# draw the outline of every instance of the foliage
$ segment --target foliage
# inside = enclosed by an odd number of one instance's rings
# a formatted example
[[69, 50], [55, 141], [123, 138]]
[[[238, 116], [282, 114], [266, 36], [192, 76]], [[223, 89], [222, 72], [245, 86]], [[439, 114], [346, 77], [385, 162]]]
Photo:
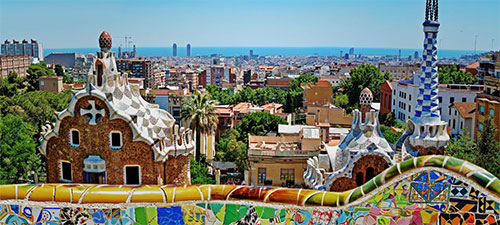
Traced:
[[[356, 68], [352, 69], [350, 72], [350, 77], [342, 81], [339, 86], [348, 97], [349, 102], [348, 106], [355, 106], [359, 101], [359, 97], [362, 90], [367, 87], [372, 91], [374, 99], [373, 100], [374, 102], [378, 102], [380, 98], [380, 88], [381, 84], [387, 80], [391, 80], [389, 73], [381, 74], [376, 66], [363, 64]], [[349, 107], [346, 108], [349, 109]]]
[[467, 73], [460, 69], [458, 65], [451, 65], [449, 66], [444, 66], [440, 68], [438, 72], [439, 76], [439, 83], [446, 84], [473, 84], [477, 83], [478, 80], [474, 77], [473, 77], [471, 73], [467, 72]]
[[0, 117], [6, 115], [11, 111], [12, 99], [6, 96], [0, 95]]
[[216, 149], [216, 153], [218, 161], [230, 162], [234, 162], [241, 173], [246, 169], [247, 161], [247, 145], [244, 141], [238, 140], [241, 136], [237, 130], [232, 129], [230, 130], [226, 130], [222, 136], [217, 144]]
[[69, 74], [65, 73], [64, 69], [60, 64], [56, 64], [54, 70], [56, 75], [59, 76], [63, 77], [63, 82], [68, 84], [73, 83], [73, 79]]
[[390, 113], [382, 114], [380, 119], [381, 123], [385, 125], [390, 127], [394, 126], [396, 121], [395, 118], [394, 114], [392, 112], [388, 112]]
[[445, 152], [448, 155], [466, 160], [479, 166], [487, 170], [497, 177], [500, 177], [500, 154], [500, 142], [496, 141], [495, 138], [496, 128], [492, 121], [491, 117], [488, 116], [484, 122], [484, 128], [476, 141], [473, 140], [466, 135], [460, 135], [456, 138], [451, 140]]
[[215, 131], [218, 123], [218, 118], [215, 112], [215, 106], [217, 102], [209, 98], [208, 94], [202, 94], [196, 90], [192, 95], [184, 99], [182, 106], [182, 119], [187, 122], [192, 130], [196, 132], [196, 160], [199, 161], [201, 152], [200, 149], [200, 134], [210, 134]]
[[211, 177], [208, 174], [208, 169], [203, 165], [201, 163], [191, 159], [190, 164], [190, 166], [191, 184], [215, 184], [215, 180]]
[[[46, 121], [55, 122], [56, 118], [54, 112], [58, 111], [62, 111], [67, 108], [72, 97], [70, 90], [60, 93], [56, 93], [44, 91], [37, 91], [27, 92], [21, 95], [18, 95], [13, 98], [13, 104], [21, 107], [24, 112], [22, 115], [25, 121], [29, 122], [32, 126], [36, 133], [41, 130], [39, 129], [44, 125]], [[37, 138], [37, 135], [34, 136]]]
[[28, 75], [27, 75], [26, 79], [28, 83], [28, 90], [30, 91], [39, 90], [39, 78], [43, 76], [55, 76], [55, 75], [54, 71], [46, 67], [46, 65], [43, 61], [39, 63], [30, 65], [26, 71]]
[[262, 136], [266, 136], [268, 133], [273, 132], [278, 133], [278, 124], [288, 124], [284, 119], [280, 117], [275, 115], [271, 115], [270, 113], [266, 112], [255, 112], [253, 113], [246, 114], [243, 118], [241, 122], [238, 126], [238, 130], [240, 131], [242, 138], [247, 138], [248, 134]]
[[380, 125], [380, 128], [382, 133], [384, 137], [389, 143], [394, 144], [396, 143], [398, 139], [402, 136], [403, 133], [402, 132], [398, 132], [391, 129], [392, 128], [385, 125]]
[[294, 112], [297, 108], [302, 107], [303, 95], [303, 91], [300, 85], [307, 83], [316, 83], [319, 78], [309, 74], [304, 74], [295, 79], [290, 82], [289, 90], [287, 91], [277, 88], [273, 88], [267, 87], [254, 90], [252, 88], [248, 87], [234, 94], [232, 89], [225, 89], [221, 90], [215, 85], [209, 85], [206, 89], [212, 99], [217, 100], [220, 104], [227, 105], [233, 105], [242, 102], [250, 102], [257, 105], [261, 105], [272, 102], [284, 105], [284, 110], [287, 112]]
[[4, 117], [0, 117], [0, 169], [0, 184], [8, 184], [12, 183], [25, 182], [28, 180], [28, 176], [33, 172], [39, 174], [41, 171], [41, 161], [36, 149], [36, 143], [32, 138], [33, 132], [29, 123], [24, 122], [21, 117], [13, 115], [9, 115]]
[[18, 77], [17, 73], [13, 71], [11, 71], [8, 75], [8, 76], [4, 78], [0, 78], [0, 96], [3, 96], [12, 97], [17, 94], [20, 93], [24, 92], [25, 85], [24, 84], [24, 79], [20, 77]]
[[349, 102], [348, 96], [345, 94], [340, 94], [336, 96], [334, 100], [334, 105], [335, 105], [339, 107], [344, 108], [348, 106]]

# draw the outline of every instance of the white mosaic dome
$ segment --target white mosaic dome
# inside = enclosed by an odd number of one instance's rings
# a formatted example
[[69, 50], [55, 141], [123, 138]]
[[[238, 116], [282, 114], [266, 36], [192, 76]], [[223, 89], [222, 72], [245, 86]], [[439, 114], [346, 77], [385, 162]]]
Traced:
[[373, 95], [372, 91], [368, 88], [364, 88], [361, 93], [360, 96], [360, 104], [363, 105], [371, 105], [371, 104], [373, 100]]

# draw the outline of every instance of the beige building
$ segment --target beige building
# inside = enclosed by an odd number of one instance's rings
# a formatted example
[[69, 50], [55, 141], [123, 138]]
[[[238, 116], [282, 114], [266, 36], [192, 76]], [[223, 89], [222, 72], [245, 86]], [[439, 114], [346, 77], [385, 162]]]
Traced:
[[279, 137], [269, 136], [255, 136], [249, 135], [249, 145], [248, 154], [250, 177], [250, 185], [293, 186], [298, 186], [304, 184], [303, 176], [304, 172], [307, 167], [307, 159], [314, 156], [318, 155], [323, 147], [320, 138], [319, 129], [314, 127], [304, 127], [296, 134], [283, 135]]
[[30, 58], [30, 56], [26, 55], [10, 56], [12, 55], [0, 55], [0, 78], [8, 77], [6, 76], [12, 71], [13, 71], [17, 73], [19, 77], [26, 77], [27, 73], [26, 72], [31, 63]]
[[331, 86], [329, 81], [324, 80], [320, 80], [315, 84], [307, 84], [302, 86], [302, 88], [304, 92], [303, 96], [304, 106], [308, 106], [312, 104], [320, 104], [320, 105], [324, 104], [333, 103], [333, 91], [332, 86]]
[[384, 63], [380, 63], [378, 66], [380, 73], [385, 74], [386, 72], [390, 74], [391, 78], [395, 79], [396, 80], [401, 80], [407, 78], [412, 78], [414, 74], [416, 74], [422, 72], [421, 65], [420, 63], [411, 64], [399, 65], [387, 65]]
[[46, 91], [58, 93], [63, 91], [63, 77], [59, 76], [44, 76], [39, 78], [39, 89], [43, 91]]
[[330, 104], [324, 105], [310, 105], [307, 107], [306, 124], [310, 126], [317, 126], [321, 125], [322, 126], [329, 125], [329, 127], [338, 127], [336, 126], [345, 127], [350, 127], [352, 123], [352, 117], [347, 115], [346, 114], [344, 109], [336, 107]]

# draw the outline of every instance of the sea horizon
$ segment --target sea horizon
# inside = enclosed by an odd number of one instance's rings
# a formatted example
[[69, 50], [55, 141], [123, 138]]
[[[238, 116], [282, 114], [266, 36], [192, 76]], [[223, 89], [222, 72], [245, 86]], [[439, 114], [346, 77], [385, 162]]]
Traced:
[[[343, 55], [349, 53], [350, 47], [191, 47], [191, 56], [209, 56], [214, 54], [221, 55], [225, 57], [232, 57], [244, 55], [249, 55], [249, 51], [252, 50], [254, 55], [265, 56], [311, 56], [315, 55], [322, 56], [340, 56], [341, 50]], [[365, 48], [354, 48], [354, 55], [361, 54], [365, 56], [379, 56], [398, 55], [401, 49], [401, 57], [405, 58], [409, 56], [414, 56], [415, 51], [422, 57], [422, 49], [396, 48]], [[172, 47], [137, 47], [137, 55], [147, 57], [165, 57], [172, 56]], [[487, 52], [487, 50], [476, 50], [438, 49], [438, 56], [445, 58], [458, 58], [465, 55], [472, 55]], [[75, 52], [86, 55], [90, 53], [95, 54], [100, 48], [48, 48], [44, 49], [44, 56], [57, 52], [71, 53]], [[186, 47], [178, 47], [177, 52], [179, 57], [183, 57], [187, 56], [187, 52]], [[113, 47], [112, 51], [118, 52], [118, 47]], [[127, 49], [131, 51], [132, 47]], [[125, 51], [124, 47], [121, 51]]]

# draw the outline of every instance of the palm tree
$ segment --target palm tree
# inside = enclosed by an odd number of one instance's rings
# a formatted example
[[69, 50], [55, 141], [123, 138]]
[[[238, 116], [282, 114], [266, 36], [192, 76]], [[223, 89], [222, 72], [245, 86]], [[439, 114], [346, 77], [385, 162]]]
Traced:
[[215, 109], [216, 101], [212, 100], [209, 95], [205, 94], [195, 91], [192, 96], [187, 97], [184, 101], [182, 107], [182, 119], [187, 122], [192, 130], [196, 132], [196, 161], [200, 161], [200, 147], [201, 149], [200, 142], [201, 134], [212, 134], [216, 129], [218, 122], [218, 118], [215, 113]]

